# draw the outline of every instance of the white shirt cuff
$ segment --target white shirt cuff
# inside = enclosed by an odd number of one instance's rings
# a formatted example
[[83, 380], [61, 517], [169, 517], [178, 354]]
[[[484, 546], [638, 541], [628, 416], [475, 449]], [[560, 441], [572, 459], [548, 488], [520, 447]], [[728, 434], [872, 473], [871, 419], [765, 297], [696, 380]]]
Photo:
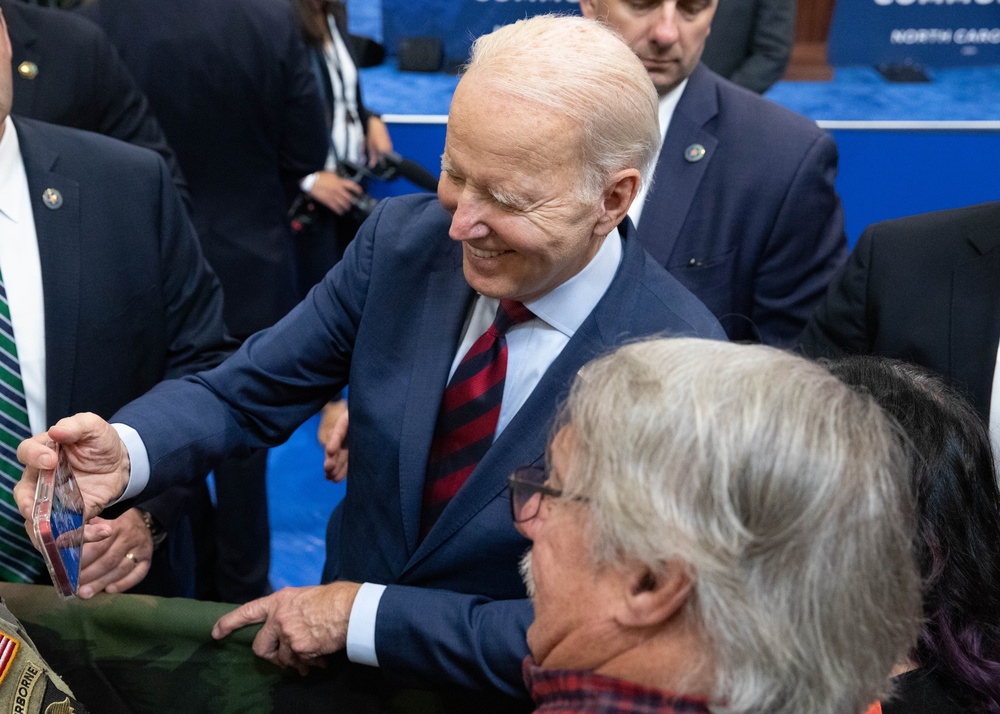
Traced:
[[317, 173], [314, 172], [306, 176], [300, 180], [299, 184], [300, 188], [303, 192], [308, 193], [311, 191], [315, 184], [317, 179]]
[[379, 666], [375, 646], [375, 630], [378, 605], [387, 586], [368, 583], [363, 583], [356, 596], [349, 616], [346, 651], [348, 659], [352, 662], [375, 667]]
[[124, 500], [135, 497], [143, 491], [149, 481], [150, 469], [148, 454], [145, 446], [136, 430], [126, 424], [116, 423], [111, 425], [117, 432], [125, 446], [129, 456], [130, 464], [130, 471], [129, 480], [123, 495], [109, 505], [113, 505]]

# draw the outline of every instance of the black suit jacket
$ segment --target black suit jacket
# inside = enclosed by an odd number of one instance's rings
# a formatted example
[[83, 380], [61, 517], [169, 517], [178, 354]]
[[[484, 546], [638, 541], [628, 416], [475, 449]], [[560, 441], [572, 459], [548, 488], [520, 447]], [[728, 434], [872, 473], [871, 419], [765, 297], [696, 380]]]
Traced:
[[[84, 410], [106, 417], [162, 380], [196, 372], [218, 364], [236, 346], [225, 334], [222, 318], [221, 286], [205, 261], [164, 162], [152, 152], [86, 132], [14, 118], [29, 187], [39, 251], [44, 296], [46, 347], [46, 417], [49, 422]], [[139, 504], [170, 529], [169, 546], [153, 560], [161, 584], [168, 594], [183, 594], [193, 583], [193, 552], [182, 514], [198, 487], [183, 487]], [[48, 188], [58, 190], [64, 201], [58, 209], [47, 208], [41, 197]]]
[[273, 0], [101, 0], [80, 10], [101, 24], [148, 98], [189, 182], [193, 206], [192, 217], [205, 254], [222, 283], [225, 294], [225, 318], [232, 334], [243, 337], [276, 321], [296, 303], [293, 236], [287, 214], [293, 183], [324, 165], [329, 141], [322, 107], [297, 24], [287, 3]]
[[864, 232], [845, 267], [831, 285], [828, 295], [806, 327], [799, 343], [806, 353], [816, 356], [839, 356], [845, 354], [872, 354], [910, 361], [936, 371], [967, 395], [983, 418], [988, 418], [1000, 331], [1000, 201], [957, 209], [935, 212], [874, 224]]
[[[164, 158], [183, 197], [187, 200], [187, 187], [172, 150], [146, 99], [103, 31], [92, 23], [71, 13], [24, 3], [17, 0], [0, 0], [12, 42], [14, 100], [12, 110], [15, 115], [99, 133], [154, 150]], [[20, 68], [24, 62], [33, 64], [37, 72], [21, 72]]]
[[[693, 72], [673, 114], [655, 167], [655, 180], [647, 194], [637, 232], [644, 247], [716, 315], [732, 341], [752, 340], [779, 346], [791, 345], [824, 295], [829, 282], [848, 255], [843, 210], [835, 188], [838, 155], [834, 140], [812, 121], [732, 84], [700, 64]], [[689, 149], [704, 148], [704, 154], [694, 162], [686, 158]]]
[[763, 93], [781, 78], [789, 61], [795, 33], [796, 0], [719, 0], [701, 61], [715, 72], [737, 84], [758, 93]]

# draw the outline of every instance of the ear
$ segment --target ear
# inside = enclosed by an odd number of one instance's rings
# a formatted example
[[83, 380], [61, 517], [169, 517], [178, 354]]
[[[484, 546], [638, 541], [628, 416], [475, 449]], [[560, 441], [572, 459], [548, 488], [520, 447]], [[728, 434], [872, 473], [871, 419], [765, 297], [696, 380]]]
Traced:
[[579, 6], [582, 14], [585, 18], [592, 19], [597, 19], [597, 13], [596, 0], [579, 0]]
[[624, 627], [646, 627], [655, 626], [668, 621], [679, 613], [690, 596], [694, 584], [692, 578], [684, 564], [679, 561], [670, 561], [665, 569], [655, 573], [644, 566], [638, 565], [631, 570], [626, 584], [628, 588], [619, 611], [617, 621]]
[[640, 180], [639, 169], [631, 168], [622, 170], [612, 175], [609, 185], [604, 191], [602, 197], [602, 214], [595, 228], [595, 233], [599, 234], [602, 238], [612, 231], [625, 217], [638, 192]]

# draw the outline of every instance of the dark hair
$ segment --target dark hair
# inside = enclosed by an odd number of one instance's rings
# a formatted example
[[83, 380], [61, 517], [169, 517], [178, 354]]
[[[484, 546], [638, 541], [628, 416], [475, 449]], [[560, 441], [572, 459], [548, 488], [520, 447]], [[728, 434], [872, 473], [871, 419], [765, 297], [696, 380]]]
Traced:
[[984, 714], [1000, 714], [1000, 499], [987, 427], [969, 403], [932, 372], [908, 363], [873, 357], [852, 357], [825, 363], [845, 383], [870, 394], [901, 426], [912, 452], [919, 530], [916, 547], [918, 563], [924, 582], [924, 625], [911, 659], [919, 666], [943, 675], [939, 680], [968, 711]]
[[331, 12], [333, 3], [328, 0], [290, 0], [303, 34], [303, 38], [307, 45], [322, 47], [329, 31], [327, 25], [327, 15]]

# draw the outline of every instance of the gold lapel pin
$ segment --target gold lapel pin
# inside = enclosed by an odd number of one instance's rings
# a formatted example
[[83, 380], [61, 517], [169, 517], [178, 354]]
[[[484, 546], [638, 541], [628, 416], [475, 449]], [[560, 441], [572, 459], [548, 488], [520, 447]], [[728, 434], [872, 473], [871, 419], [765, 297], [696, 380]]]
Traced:
[[42, 195], [42, 200], [46, 207], [53, 210], [60, 208], [63, 203], [63, 198], [61, 194], [57, 189], [51, 188], [47, 188]]
[[688, 162], [692, 163], [700, 161], [706, 155], [706, 150], [704, 146], [696, 143], [687, 147], [684, 153], [684, 157]]
[[34, 79], [38, 74], [39, 69], [36, 63], [28, 61], [23, 61], [18, 66], [18, 73], [23, 77], [30, 80]]

